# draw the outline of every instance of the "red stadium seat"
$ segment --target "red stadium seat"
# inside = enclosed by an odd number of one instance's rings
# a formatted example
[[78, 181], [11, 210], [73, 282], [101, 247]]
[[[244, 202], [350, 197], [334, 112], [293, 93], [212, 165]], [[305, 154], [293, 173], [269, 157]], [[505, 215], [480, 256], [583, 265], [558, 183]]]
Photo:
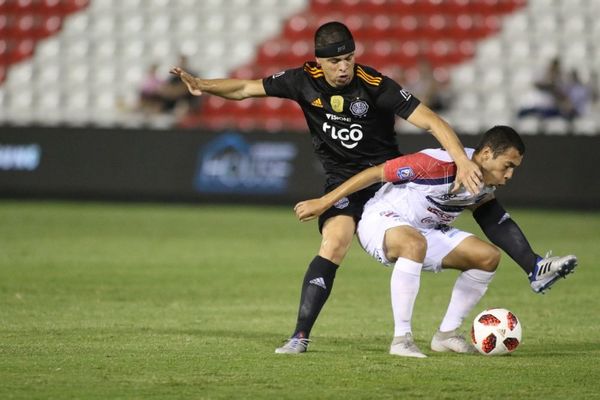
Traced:
[[6, 75], [8, 65], [22, 61], [33, 55], [37, 40], [47, 37], [59, 31], [62, 25], [62, 18], [64, 14], [80, 10], [89, 4], [89, 0], [0, 0], [0, 32], [1, 36], [0, 45], [0, 65], [3, 65], [3, 80]]
[[[325, 22], [340, 20], [350, 27], [356, 39], [356, 56], [358, 61], [381, 70], [404, 71], [399, 78], [408, 82], [419, 78], [418, 62], [426, 59], [433, 65], [435, 75], [444, 81], [449, 77], [448, 67], [468, 60], [474, 55], [477, 41], [498, 31], [503, 13], [511, 12], [525, 4], [527, 0], [310, 0], [310, 7], [301, 13], [293, 16], [285, 22], [282, 35], [266, 42], [259, 48], [255, 61], [233, 72], [231, 76], [246, 79], [254, 79], [275, 74], [285, 69], [300, 67], [305, 61], [313, 60], [313, 35], [316, 28]], [[293, 102], [276, 99], [269, 99], [250, 104], [241, 103], [229, 106], [227, 111], [208, 102], [202, 112], [213, 127], [233, 124], [241, 129], [260, 127], [267, 130], [292, 129], [307, 130], [302, 113]], [[221, 115], [226, 112], [235, 115], [237, 122], [225, 121]], [[68, 0], [72, 2], [85, 0]], [[57, 0], [44, 0], [50, 2]]]
[[39, 18], [38, 25], [36, 29], [36, 37], [41, 38], [47, 37], [57, 33], [61, 29], [62, 25], [62, 18], [57, 15], [44, 15]]

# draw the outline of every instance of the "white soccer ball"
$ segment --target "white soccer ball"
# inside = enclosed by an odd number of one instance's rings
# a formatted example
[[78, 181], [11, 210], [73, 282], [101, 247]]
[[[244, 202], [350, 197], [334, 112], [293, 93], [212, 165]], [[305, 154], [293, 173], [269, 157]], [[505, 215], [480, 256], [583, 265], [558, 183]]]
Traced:
[[485, 355], [503, 355], [514, 351], [520, 345], [522, 334], [522, 329], [521, 324], [516, 315], [507, 309], [499, 308], [492, 308], [484, 311], [477, 315], [474, 319], [471, 331], [471, 337], [472, 343], [479, 352]]

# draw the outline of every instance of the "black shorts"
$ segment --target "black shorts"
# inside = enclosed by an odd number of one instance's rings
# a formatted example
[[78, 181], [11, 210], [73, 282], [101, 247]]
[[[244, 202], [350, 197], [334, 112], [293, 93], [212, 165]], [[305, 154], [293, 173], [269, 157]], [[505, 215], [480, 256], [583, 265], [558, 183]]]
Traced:
[[[318, 224], [319, 232], [322, 232], [323, 227], [327, 219], [340, 215], [352, 216], [356, 225], [357, 225], [361, 218], [364, 206], [368, 200], [372, 198], [376, 191], [381, 188], [382, 184], [378, 183], [341, 199], [333, 206], [328, 209], [322, 214], [319, 217]], [[335, 188], [341, 184], [333, 185], [325, 189], [325, 194], [335, 189]]]

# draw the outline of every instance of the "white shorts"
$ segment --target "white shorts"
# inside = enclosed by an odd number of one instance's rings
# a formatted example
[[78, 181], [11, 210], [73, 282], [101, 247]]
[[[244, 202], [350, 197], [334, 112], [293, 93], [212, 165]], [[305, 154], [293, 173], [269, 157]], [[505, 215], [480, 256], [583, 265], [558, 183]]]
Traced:
[[372, 202], [365, 209], [357, 229], [357, 235], [360, 243], [364, 250], [384, 265], [393, 267], [394, 263], [385, 257], [384, 245], [384, 236], [388, 229], [400, 226], [412, 226], [423, 234], [427, 242], [427, 249], [423, 269], [432, 272], [439, 272], [442, 268], [442, 260], [465, 239], [473, 234], [448, 226], [443, 226], [436, 228], [419, 228], [408, 222], [406, 217], [394, 209], [387, 203]]

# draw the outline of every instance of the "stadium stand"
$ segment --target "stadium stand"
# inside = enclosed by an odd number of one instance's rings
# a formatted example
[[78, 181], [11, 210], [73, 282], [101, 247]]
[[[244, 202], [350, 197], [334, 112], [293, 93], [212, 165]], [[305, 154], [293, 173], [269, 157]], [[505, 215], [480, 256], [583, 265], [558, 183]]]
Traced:
[[[208, 78], [228, 76], [247, 78], [267, 76], [285, 68], [295, 67], [312, 58], [312, 37], [315, 27], [328, 20], [339, 19], [349, 25], [358, 41], [357, 54], [359, 62], [373, 66], [384, 72], [400, 66], [407, 80], [418, 79], [417, 64], [424, 57], [433, 65], [436, 77], [449, 83], [455, 100], [444, 116], [462, 133], [476, 133], [494, 123], [512, 123], [525, 132], [556, 134], [594, 134], [600, 131], [599, 113], [589, 112], [570, 121], [558, 119], [515, 118], [518, 108], [540, 72], [553, 57], [560, 56], [566, 71], [576, 67], [586, 83], [600, 70], [600, 28], [593, 16], [600, 14], [600, 2], [595, 0], [363, 0], [102, 0], [0, 0], [0, 125], [82, 125], [135, 127], [150, 123], [154, 128], [170, 127], [176, 122], [168, 115], [150, 119], [134, 111], [140, 83], [150, 64], [158, 64], [164, 75], [181, 53], [189, 55], [190, 64], [198, 74]], [[305, 131], [303, 116], [294, 103], [277, 99], [265, 99], [228, 102], [208, 95], [201, 107], [178, 123], [184, 128], [288, 130]]]

